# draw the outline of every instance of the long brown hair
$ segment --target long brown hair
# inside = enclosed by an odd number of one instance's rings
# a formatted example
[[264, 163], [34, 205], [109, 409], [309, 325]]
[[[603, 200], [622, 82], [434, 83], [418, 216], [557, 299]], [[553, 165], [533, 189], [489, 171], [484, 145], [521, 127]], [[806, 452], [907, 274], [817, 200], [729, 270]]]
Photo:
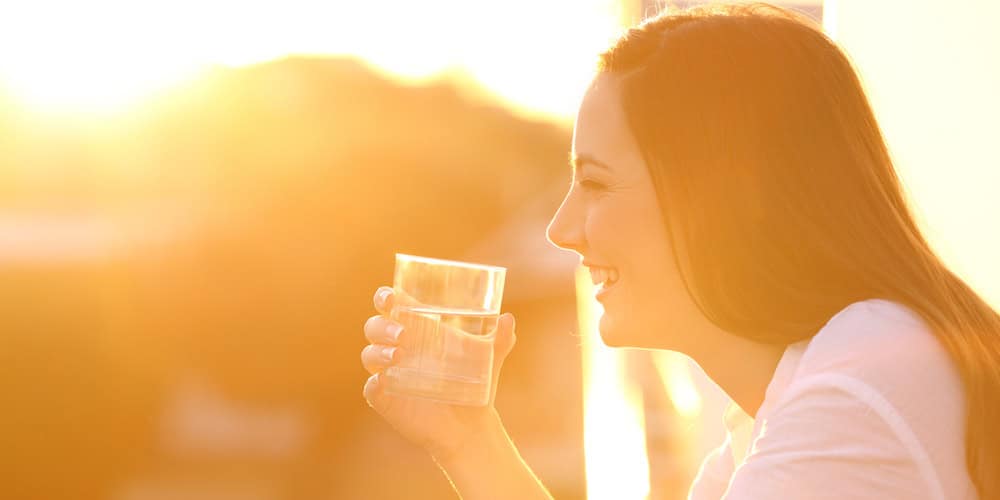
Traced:
[[715, 6], [665, 12], [629, 30], [600, 57], [598, 70], [622, 77], [622, 102], [629, 124], [650, 171], [685, 284], [706, 317], [728, 331], [765, 343], [788, 344], [811, 336], [848, 303], [879, 297], [908, 306], [925, 320], [951, 356], [962, 376], [967, 400], [966, 445], [968, 470], [982, 500], [1000, 500], [1000, 433], [992, 427], [1000, 422], [1000, 315], [942, 263], [914, 222], [879, 128], [856, 73], [844, 53], [807, 17], [767, 4]]

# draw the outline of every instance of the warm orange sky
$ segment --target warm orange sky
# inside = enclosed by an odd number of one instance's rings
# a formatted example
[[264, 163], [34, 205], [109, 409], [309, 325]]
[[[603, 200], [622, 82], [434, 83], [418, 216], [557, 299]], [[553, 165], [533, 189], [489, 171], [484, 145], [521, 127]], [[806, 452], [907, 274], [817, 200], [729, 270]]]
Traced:
[[185, 0], [142, 2], [124, 0], [64, 1], [36, 0], [0, 7], [0, 83], [35, 109], [101, 111], [119, 109], [162, 88], [178, 84], [213, 65], [243, 65], [295, 54], [353, 54], [409, 80], [421, 80], [448, 69], [462, 69], [495, 93], [528, 112], [567, 118], [573, 113], [597, 52], [613, 38], [628, 17], [619, 0], [506, 0], [502, 2], [463, 0], [316, 1], [302, 0], [269, 1], [225, 0], [208, 2]]

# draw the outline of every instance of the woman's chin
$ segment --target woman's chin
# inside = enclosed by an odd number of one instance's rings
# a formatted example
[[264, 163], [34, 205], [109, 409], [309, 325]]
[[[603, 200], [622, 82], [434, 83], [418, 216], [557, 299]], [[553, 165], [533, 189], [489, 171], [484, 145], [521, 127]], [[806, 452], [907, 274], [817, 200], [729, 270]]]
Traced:
[[598, 327], [601, 338], [604, 344], [610, 347], [624, 347], [628, 344], [623, 341], [621, 333], [614, 323], [616, 322], [606, 313], [601, 316]]

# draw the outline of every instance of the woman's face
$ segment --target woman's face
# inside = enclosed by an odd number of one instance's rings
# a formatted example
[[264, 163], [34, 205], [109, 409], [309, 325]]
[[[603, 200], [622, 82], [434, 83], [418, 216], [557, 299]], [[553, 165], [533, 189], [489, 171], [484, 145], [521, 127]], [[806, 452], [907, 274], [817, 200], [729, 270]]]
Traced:
[[548, 228], [548, 239], [556, 246], [578, 253], [598, 287], [596, 295], [604, 310], [600, 323], [601, 337], [607, 345], [674, 349], [683, 350], [685, 331], [690, 338], [693, 324], [701, 315], [687, 293], [677, 271], [654, 188], [645, 163], [630, 133], [619, 101], [617, 76], [602, 74], [595, 78], [585, 95], [578, 113], [573, 136], [573, 180], [569, 191]]

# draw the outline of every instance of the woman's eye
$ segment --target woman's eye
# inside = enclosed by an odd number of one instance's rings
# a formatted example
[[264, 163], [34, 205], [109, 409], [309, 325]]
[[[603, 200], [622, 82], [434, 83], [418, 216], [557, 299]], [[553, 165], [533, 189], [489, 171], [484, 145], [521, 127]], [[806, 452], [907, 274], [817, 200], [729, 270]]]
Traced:
[[586, 179], [579, 181], [579, 184], [584, 190], [589, 191], [599, 191], [605, 189], [605, 185], [599, 182], [591, 180]]

